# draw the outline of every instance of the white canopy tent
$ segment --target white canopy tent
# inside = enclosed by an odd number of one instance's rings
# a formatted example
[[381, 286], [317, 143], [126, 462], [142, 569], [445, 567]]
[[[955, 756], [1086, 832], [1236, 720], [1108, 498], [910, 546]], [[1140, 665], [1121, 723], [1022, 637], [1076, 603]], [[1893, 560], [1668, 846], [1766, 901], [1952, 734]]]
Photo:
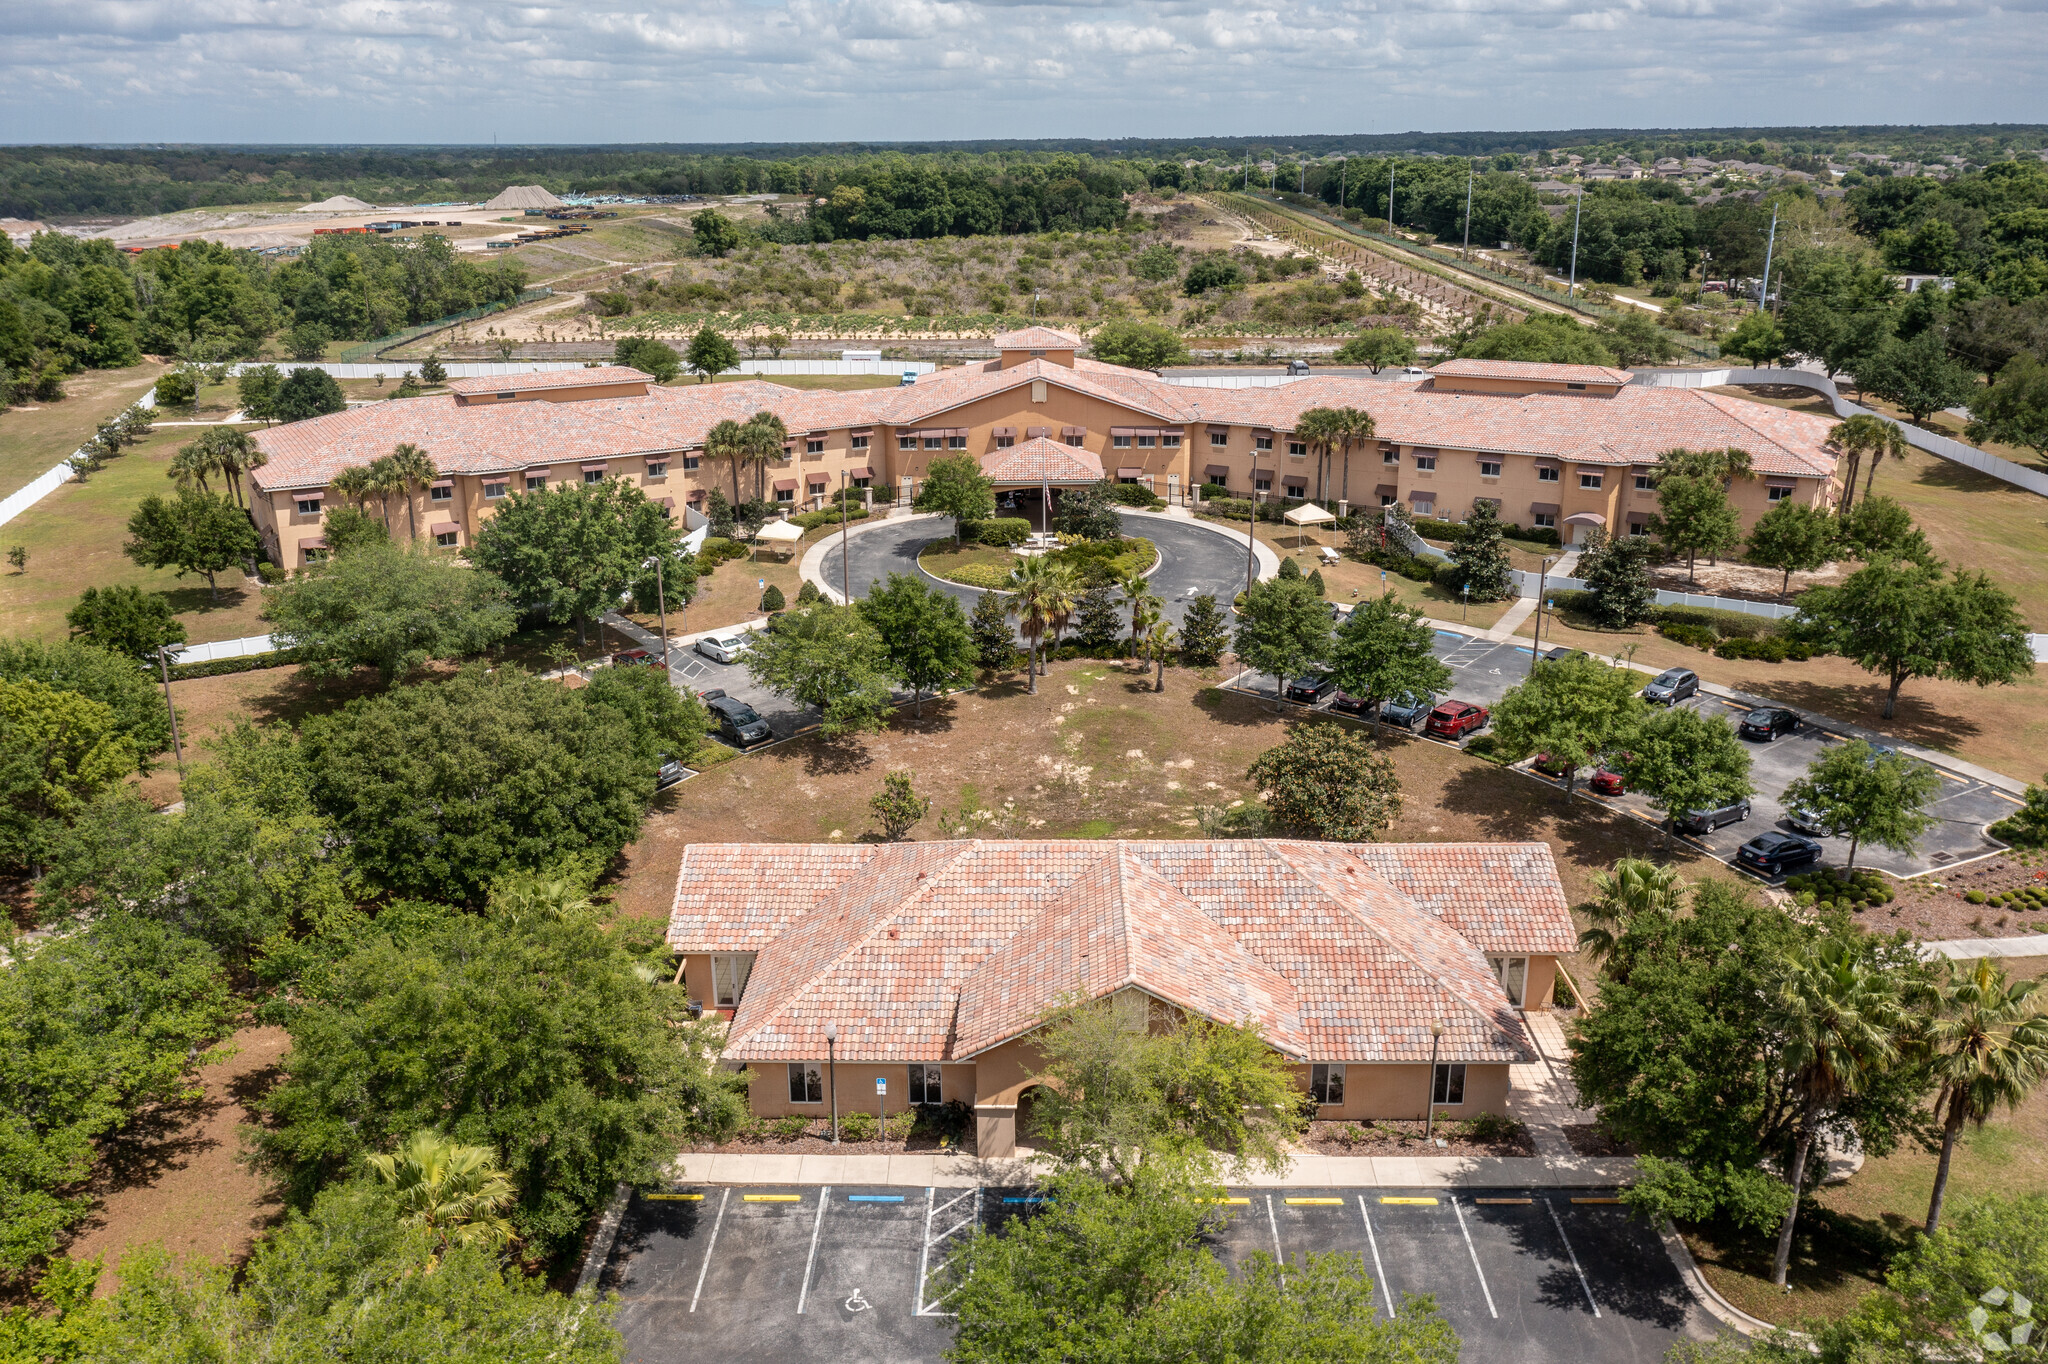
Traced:
[[1312, 502], [1305, 503], [1284, 513], [1283, 519], [1297, 527], [1297, 549], [1302, 544], [1301, 534], [1308, 526], [1337, 519], [1334, 514]]
[[787, 520], [778, 520], [765, 523], [755, 535], [757, 545], [765, 542], [778, 546], [785, 546], [792, 554], [796, 545], [803, 539], [805, 532], [802, 528]]

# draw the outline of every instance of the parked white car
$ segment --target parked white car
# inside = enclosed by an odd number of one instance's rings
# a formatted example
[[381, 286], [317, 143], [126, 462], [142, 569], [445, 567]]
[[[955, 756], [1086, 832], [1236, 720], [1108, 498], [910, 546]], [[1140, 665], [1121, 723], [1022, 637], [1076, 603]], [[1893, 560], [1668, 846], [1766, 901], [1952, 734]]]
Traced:
[[728, 664], [735, 662], [748, 646], [747, 635], [736, 633], [724, 636], [708, 636], [697, 641], [695, 647], [696, 651], [717, 662]]

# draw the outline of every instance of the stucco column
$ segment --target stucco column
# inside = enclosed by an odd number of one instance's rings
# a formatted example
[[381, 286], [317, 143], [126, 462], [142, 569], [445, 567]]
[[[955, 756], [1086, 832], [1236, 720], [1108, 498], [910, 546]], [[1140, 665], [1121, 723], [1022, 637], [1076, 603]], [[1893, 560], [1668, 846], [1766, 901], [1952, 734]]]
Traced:
[[974, 1109], [976, 1119], [977, 1155], [984, 1159], [1009, 1157], [1015, 1154], [1017, 1105], [977, 1104]]

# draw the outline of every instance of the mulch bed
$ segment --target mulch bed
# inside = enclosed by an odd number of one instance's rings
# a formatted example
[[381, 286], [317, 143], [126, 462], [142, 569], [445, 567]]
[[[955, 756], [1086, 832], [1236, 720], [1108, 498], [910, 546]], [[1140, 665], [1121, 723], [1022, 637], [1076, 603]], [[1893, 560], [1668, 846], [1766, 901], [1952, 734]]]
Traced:
[[2027, 886], [2048, 884], [2048, 856], [2038, 852], [2015, 852], [1892, 885], [1897, 897], [1889, 904], [1862, 911], [1856, 918], [1872, 930], [1887, 933], [1902, 927], [1929, 941], [1990, 937], [2021, 937], [2037, 931], [2048, 936], [2048, 910], [2021, 906], [1999, 906], [1969, 903], [1965, 896], [1973, 890], [1990, 895]]
[[830, 1141], [830, 1121], [814, 1122], [804, 1135], [785, 1139], [769, 1135], [745, 1136], [720, 1144], [698, 1143], [684, 1149], [694, 1153], [740, 1154], [887, 1154], [952, 1152], [974, 1155], [974, 1142], [971, 1136], [950, 1145], [942, 1145], [940, 1139], [927, 1132], [913, 1132], [907, 1140], [881, 1139], [859, 1142], [842, 1139], [836, 1146]]
[[1303, 1149], [1319, 1154], [1358, 1156], [1392, 1155], [1533, 1156], [1537, 1151], [1525, 1128], [1517, 1126], [1494, 1141], [1478, 1141], [1465, 1132], [1461, 1122], [1438, 1120], [1434, 1133], [1443, 1145], [1425, 1139], [1423, 1120], [1386, 1120], [1370, 1123], [1335, 1120], [1314, 1120], [1298, 1144]]
[[1600, 1129], [1597, 1124], [1567, 1124], [1562, 1129], [1567, 1141], [1576, 1155], [1590, 1157], [1621, 1157], [1637, 1154], [1632, 1146], [1613, 1138]]

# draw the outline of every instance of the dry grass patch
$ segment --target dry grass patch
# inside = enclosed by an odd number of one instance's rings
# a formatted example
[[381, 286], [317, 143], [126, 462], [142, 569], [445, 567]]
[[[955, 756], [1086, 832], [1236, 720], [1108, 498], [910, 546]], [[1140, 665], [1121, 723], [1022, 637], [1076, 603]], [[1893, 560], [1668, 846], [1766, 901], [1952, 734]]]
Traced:
[[12, 493], [74, 453], [99, 425], [139, 399], [168, 367], [150, 360], [135, 366], [112, 370], [91, 371], [68, 378], [63, 385], [66, 397], [56, 402], [27, 404], [0, 412], [0, 497]]

